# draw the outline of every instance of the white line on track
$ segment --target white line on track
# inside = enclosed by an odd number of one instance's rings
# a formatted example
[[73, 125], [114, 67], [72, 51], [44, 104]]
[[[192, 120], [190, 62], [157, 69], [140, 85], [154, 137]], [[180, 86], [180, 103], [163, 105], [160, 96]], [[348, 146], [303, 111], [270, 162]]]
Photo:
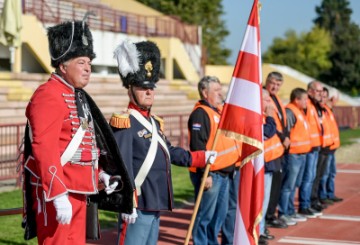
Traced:
[[344, 169], [337, 169], [338, 174], [339, 173], [343, 173], [356, 174], [360, 174], [360, 170], [356, 170]]
[[318, 218], [325, 219], [335, 220], [344, 221], [351, 221], [360, 222], [360, 216], [344, 215], [335, 215], [329, 214], [325, 214], [323, 215]]
[[356, 245], [360, 244], [360, 242], [352, 241], [337, 240], [319, 239], [313, 238], [295, 237], [287, 236], [278, 240], [278, 243], [288, 243], [293, 244], [312, 245]]

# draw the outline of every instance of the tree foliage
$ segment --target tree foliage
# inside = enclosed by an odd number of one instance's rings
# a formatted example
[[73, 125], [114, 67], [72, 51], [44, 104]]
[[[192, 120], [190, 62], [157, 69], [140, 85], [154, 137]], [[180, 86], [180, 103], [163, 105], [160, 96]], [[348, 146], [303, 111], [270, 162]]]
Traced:
[[272, 45], [269, 48], [264, 54], [263, 57], [264, 62], [286, 65], [305, 73], [313, 77], [318, 77], [322, 71], [326, 71], [331, 67], [331, 63], [328, 59], [328, 55], [331, 47], [331, 40], [328, 32], [316, 26], [309, 32], [305, 34], [305, 32], [298, 35], [294, 30], [290, 30], [285, 33], [285, 38], [275, 38]]
[[265, 53], [263, 59], [265, 62], [281, 64], [289, 66], [301, 71], [343, 91], [353, 95], [360, 95], [360, 31], [359, 26], [351, 22], [351, 17], [352, 11], [349, 7], [349, 0], [323, 0], [320, 6], [315, 7], [317, 16], [314, 22], [314, 26], [310, 32], [298, 35], [293, 31], [289, 31], [285, 34], [285, 38], [274, 38], [273, 43]]
[[327, 83], [353, 95], [358, 95], [360, 91], [360, 30], [358, 26], [350, 21], [351, 17], [352, 11], [349, 7], [349, 2], [346, 0], [323, 0], [321, 5], [315, 8], [318, 16], [314, 21], [314, 23], [330, 32], [332, 40], [332, 48], [329, 54], [329, 59], [333, 66], [329, 70], [325, 71], [320, 74], [320, 79], [326, 83]]
[[220, 18], [224, 14], [221, 0], [195, 0], [197, 1], [189, 0], [137, 0], [140, 2], [165, 14], [178, 16], [183, 22], [190, 24], [198, 25], [202, 27], [202, 35], [203, 47], [205, 47], [206, 52], [207, 64], [222, 65], [227, 63], [226, 59], [231, 55], [231, 51], [223, 46], [223, 42], [225, 38], [229, 33], [225, 26], [225, 22]]

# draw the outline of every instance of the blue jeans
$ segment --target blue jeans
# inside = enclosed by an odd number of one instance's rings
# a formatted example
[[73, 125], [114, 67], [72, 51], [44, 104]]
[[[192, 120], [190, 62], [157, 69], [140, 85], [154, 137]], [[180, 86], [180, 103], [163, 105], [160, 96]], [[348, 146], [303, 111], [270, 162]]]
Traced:
[[239, 170], [236, 170], [232, 178], [229, 178], [229, 200], [228, 211], [225, 220], [221, 229], [222, 231], [222, 235], [221, 244], [224, 245], [232, 245], [233, 243], [234, 232], [236, 213], [237, 205], [237, 201], [239, 185], [239, 181], [240, 175]]
[[294, 201], [293, 196], [293, 192], [295, 192], [296, 182], [301, 169], [302, 165], [305, 165], [306, 158], [306, 154], [286, 154], [284, 163], [283, 168], [283, 177], [281, 190], [279, 203], [279, 207], [278, 214], [279, 212], [279, 217], [283, 215], [290, 215], [289, 209]]
[[299, 208], [301, 209], [305, 209], [310, 208], [311, 204], [311, 193], [314, 180], [316, 175], [316, 171], [318, 159], [319, 151], [315, 150], [306, 154], [306, 161], [303, 175], [301, 183], [299, 189]]
[[337, 172], [336, 167], [336, 161], [335, 152], [334, 152], [328, 156], [330, 157], [329, 172], [327, 182], [327, 198], [333, 199], [335, 196], [335, 177]]
[[260, 235], [265, 233], [265, 217], [267, 212], [268, 204], [269, 204], [271, 188], [273, 172], [265, 172], [264, 179], [264, 197], [263, 206], [262, 210], [263, 216], [260, 223]]
[[[134, 224], [127, 224], [122, 221], [121, 214], [119, 216], [118, 225], [119, 223], [118, 244], [127, 245], [156, 245], [158, 240], [159, 232], [160, 216], [160, 212], [150, 212], [138, 210], [137, 211], [138, 216]], [[125, 239], [125, 243], [119, 243], [119, 241]]]
[[[228, 205], [223, 204], [228, 204], [229, 194], [229, 176], [222, 176], [217, 173], [209, 173], [212, 177], [212, 187], [204, 192], [203, 193], [202, 199], [197, 213], [192, 232], [193, 242], [194, 245], [212, 244], [218, 244], [217, 236], [224, 221], [226, 217], [228, 209]], [[190, 172], [190, 177], [195, 189], [195, 198], [197, 198], [198, 193], [201, 182], [202, 177], [202, 173], [194, 173]]]
[[[305, 163], [300, 166], [300, 168], [299, 173], [296, 179], [295, 186], [294, 190], [291, 192], [290, 196], [290, 200], [295, 200], [296, 187], [297, 188], [299, 188], [299, 194], [300, 192], [300, 188], [303, 178], [305, 170], [305, 167], [306, 163]], [[294, 201], [290, 201], [289, 203], [288, 210], [288, 214], [291, 215], [295, 214], [296, 213], [294, 203]]]
[[335, 157], [335, 153], [333, 152], [328, 155], [328, 159], [326, 164], [326, 168], [324, 174], [321, 178], [320, 180], [319, 193], [319, 198], [321, 199], [334, 198], [335, 185], [336, 165]]

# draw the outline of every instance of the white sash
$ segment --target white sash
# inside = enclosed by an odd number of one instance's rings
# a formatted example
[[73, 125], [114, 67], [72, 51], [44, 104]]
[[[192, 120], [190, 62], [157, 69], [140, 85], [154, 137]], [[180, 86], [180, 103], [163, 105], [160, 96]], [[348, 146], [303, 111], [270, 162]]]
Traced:
[[[82, 141], [84, 135], [86, 131], [87, 130], [83, 128], [82, 125], [80, 125], [74, 136], [63, 153], [60, 160], [62, 166], [63, 166], [72, 158], [79, 146]], [[33, 140], [31, 126], [29, 122], [29, 133], [30, 141], [32, 142]]]
[[135, 179], [135, 184], [138, 197], [140, 194], [141, 196], [141, 188], [140, 188], [149, 172], [154, 162], [157, 151], [158, 143], [160, 143], [163, 147], [164, 148], [169, 159], [170, 161], [170, 154], [169, 154], [167, 146], [163, 139], [159, 136], [155, 121], [154, 121], [152, 117], [151, 118], [151, 123], [144, 118], [138, 111], [130, 109], [130, 114], [134, 116], [150, 133], [152, 133], [151, 143], [146, 157]]
[[[148, 131], [152, 133], [152, 124], [143, 117], [140, 112], [136, 111], [138, 110], [129, 109], [131, 115], [133, 115]], [[170, 154], [169, 154], [167, 145], [163, 139], [162, 137], [158, 137], [158, 140], [161, 145], [162, 145], [168, 156], [170, 159]]]
[[86, 129], [81, 125], [80, 125], [74, 136], [61, 156], [61, 165], [64, 166], [73, 156], [81, 143], [86, 131]]

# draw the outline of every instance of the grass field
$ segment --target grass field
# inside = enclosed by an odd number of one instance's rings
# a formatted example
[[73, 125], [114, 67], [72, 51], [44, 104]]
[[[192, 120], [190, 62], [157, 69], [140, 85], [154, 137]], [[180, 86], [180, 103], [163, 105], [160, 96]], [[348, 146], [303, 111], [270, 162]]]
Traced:
[[[22, 216], [18, 214], [19, 215], [1, 216], [0, 219], [0, 244], [9, 245], [33, 245], [37, 244], [37, 240], [33, 239], [29, 241], [24, 241], [23, 236], [23, 230], [21, 227]], [[183, 201], [188, 199], [193, 196], [193, 188], [191, 183], [189, 179], [188, 169], [172, 165], [172, 169], [173, 185], [175, 198], [175, 206], [179, 207]], [[0, 193], [0, 209], [8, 209], [13, 208], [22, 207], [22, 194], [21, 190], [17, 190], [13, 191]], [[117, 214], [112, 212], [100, 211], [100, 224], [103, 229], [114, 227], [116, 227], [117, 219]]]
[[341, 144], [342, 146], [351, 144], [355, 142], [356, 140], [360, 140], [360, 128], [356, 128], [358, 129], [351, 129], [341, 130], [340, 133], [340, 138]]

